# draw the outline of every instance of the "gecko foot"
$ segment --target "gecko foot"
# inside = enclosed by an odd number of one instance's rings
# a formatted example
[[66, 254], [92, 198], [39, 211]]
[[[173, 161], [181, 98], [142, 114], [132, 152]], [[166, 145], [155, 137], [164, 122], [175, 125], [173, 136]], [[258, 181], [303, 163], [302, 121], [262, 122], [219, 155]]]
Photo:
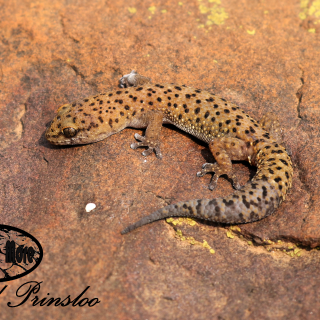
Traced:
[[147, 139], [147, 138], [136, 133], [134, 136], [136, 139], [142, 141], [140, 142], [130, 144], [132, 149], [136, 149], [139, 147], [148, 147], [148, 149], [142, 152], [143, 157], [144, 156], [147, 156], [151, 154], [154, 151], [157, 157], [157, 158], [162, 159], [162, 154], [160, 150], [160, 146], [159, 142], [155, 142]]
[[151, 83], [151, 79], [147, 77], [145, 77], [139, 74], [134, 70], [133, 70], [128, 74], [123, 76], [119, 81], [119, 87], [121, 88], [136, 87], [147, 83]]
[[196, 174], [199, 178], [210, 172], [215, 172], [208, 186], [211, 191], [215, 189], [217, 185], [217, 182], [220, 176], [225, 174], [232, 179], [233, 185], [234, 188], [238, 190], [242, 188], [235, 174], [232, 174], [225, 172], [220, 167], [217, 163], [211, 164], [213, 163], [206, 163], [202, 166], [202, 170]]

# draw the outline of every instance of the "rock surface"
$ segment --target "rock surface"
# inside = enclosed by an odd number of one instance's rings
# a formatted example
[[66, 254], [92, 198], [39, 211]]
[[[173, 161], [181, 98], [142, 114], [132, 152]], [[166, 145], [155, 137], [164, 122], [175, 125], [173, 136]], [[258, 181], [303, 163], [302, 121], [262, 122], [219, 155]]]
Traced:
[[[320, 160], [319, 156], [320, 92], [319, 78], [320, 62], [319, 20], [320, 12], [316, 1], [275, 1], [261, 2], [226, 0], [180, 2], [74, 1], [28, 1], [0, 2], [0, 166], [1, 170], [0, 205], [0, 223], [21, 228], [36, 237], [43, 246], [44, 258], [40, 266], [26, 277], [10, 282], [0, 298], [1, 318], [92, 319], [320, 319], [320, 279], [319, 272], [320, 254], [317, 248], [320, 244]], [[125, 236], [119, 235], [122, 229], [139, 218], [167, 204], [194, 198], [220, 197], [232, 192], [231, 182], [220, 178], [217, 190], [210, 192], [207, 188], [210, 177], [197, 178], [195, 174], [204, 162], [214, 160], [204, 144], [172, 127], [163, 128], [162, 148], [163, 161], [153, 156], [144, 159], [140, 150], [129, 149], [135, 130], [128, 129], [99, 143], [73, 147], [53, 147], [44, 138], [45, 128], [59, 106], [73, 100], [115, 88], [120, 77], [133, 69], [159, 82], [172, 82], [194, 86], [219, 94], [239, 105], [258, 120], [266, 112], [276, 112], [282, 121], [294, 166], [293, 186], [286, 200], [275, 214], [257, 223], [228, 227], [188, 220], [160, 221], [143, 227]], [[75, 297], [90, 285], [85, 295], [90, 299], [97, 297], [101, 302], [93, 307], [33, 307], [30, 299], [22, 307], [10, 308], [6, 303], [18, 304], [21, 300], [14, 293], [25, 281], [42, 281], [39, 297]], [[240, 181], [244, 184], [254, 173], [254, 168], [243, 162], [235, 164]], [[96, 203], [96, 208], [88, 213], [85, 209], [88, 203]]]

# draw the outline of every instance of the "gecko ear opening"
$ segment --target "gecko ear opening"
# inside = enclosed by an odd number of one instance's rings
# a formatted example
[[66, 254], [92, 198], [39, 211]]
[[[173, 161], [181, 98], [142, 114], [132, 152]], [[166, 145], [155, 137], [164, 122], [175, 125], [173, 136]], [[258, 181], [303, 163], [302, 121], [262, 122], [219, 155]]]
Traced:
[[67, 127], [63, 129], [63, 133], [65, 137], [69, 138], [73, 137], [77, 134], [77, 130], [72, 127]]

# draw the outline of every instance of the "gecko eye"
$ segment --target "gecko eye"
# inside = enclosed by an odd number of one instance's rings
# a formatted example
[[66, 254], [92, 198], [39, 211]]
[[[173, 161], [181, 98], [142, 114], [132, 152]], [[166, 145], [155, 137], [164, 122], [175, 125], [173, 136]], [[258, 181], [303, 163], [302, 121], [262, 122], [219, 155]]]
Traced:
[[67, 127], [63, 129], [63, 133], [65, 137], [69, 138], [73, 137], [77, 134], [77, 130], [71, 127]]

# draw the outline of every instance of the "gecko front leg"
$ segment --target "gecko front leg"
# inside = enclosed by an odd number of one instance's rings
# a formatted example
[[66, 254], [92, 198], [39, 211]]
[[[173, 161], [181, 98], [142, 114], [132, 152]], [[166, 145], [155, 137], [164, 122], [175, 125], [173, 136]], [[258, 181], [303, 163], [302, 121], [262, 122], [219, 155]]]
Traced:
[[132, 149], [135, 149], [139, 147], [148, 147], [148, 149], [142, 152], [142, 156], [149, 156], [154, 150], [158, 159], [162, 159], [162, 154], [160, 148], [160, 137], [163, 119], [163, 114], [161, 111], [151, 110], [145, 114], [139, 119], [134, 122], [139, 122], [138, 125], [133, 122], [132, 126], [139, 126], [140, 123], [143, 123], [147, 128], [144, 136], [142, 136], [137, 133], [135, 134], [135, 138], [141, 142], [132, 143], [131, 146]]

